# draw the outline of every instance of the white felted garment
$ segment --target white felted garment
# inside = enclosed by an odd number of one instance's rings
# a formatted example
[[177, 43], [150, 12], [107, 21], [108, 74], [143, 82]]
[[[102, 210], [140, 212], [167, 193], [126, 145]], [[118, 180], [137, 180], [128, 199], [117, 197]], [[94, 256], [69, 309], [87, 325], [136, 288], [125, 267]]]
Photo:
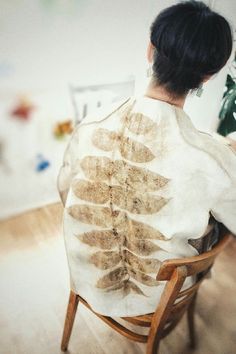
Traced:
[[[197, 254], [196, 249], [189, 244], [187, 240], [200, 238], [207, 228], [210, 212], [218, 220], [224, 223], [232, 232], [236, 234], [236, 154], [221, 141], [216, 141], [211, 135], [197, 131], [183, 110], [167, 103], [144, 96], [137, 96], [105, 109], [98, 109], [96, 115], [86, 117], [81, 124], [77, 126], [65, 153], [64, 162], [58, 177], [58, 187], [65, 207], [64, 214], [64, 235], [70, 271], [72, 289], [86, 300], [95, 312], [110, 316], [133, 316], [154, 312], [166, 282], [157, 282], [155, 278], [161, 262], [165, 259], [193, 256]], [[185, 286], [191, 284], [191, 279], [187, 279]]]

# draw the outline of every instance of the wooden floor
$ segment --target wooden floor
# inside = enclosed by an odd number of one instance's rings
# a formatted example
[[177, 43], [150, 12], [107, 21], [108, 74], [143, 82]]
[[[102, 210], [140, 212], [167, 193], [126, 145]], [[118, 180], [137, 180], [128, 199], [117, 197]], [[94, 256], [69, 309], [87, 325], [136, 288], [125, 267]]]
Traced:
[[[60, 205], [53, 205], [29, 212], [11, 219], [0, 222], [0, 354], [55, 354], [60, 353], [60, 343], [65, 313], [69, 292], [69, 286], [67, 262], [64, 247], [61, 224], [62, 210]], [[199, 340], [199, 347], [193, 354], [235, 354], [236, 348], [236, 240], [231, 242], [225, 251], [220, 256], [215, 264], [213, 278], [202, 285], [197, 303], [197, 312], [196, 321]], [[145, 353], [145, 345], [129, 341], [113, 331], [86, 309], [83, 305], [79, 305], [78, 311], [69, 347], [69, 354], [140, 354]], [[179, 325], [162, 343], [160, 349], [160, 354], [187, 354], [192, 352], [187, 347], [186, 318], [184, 317]]]

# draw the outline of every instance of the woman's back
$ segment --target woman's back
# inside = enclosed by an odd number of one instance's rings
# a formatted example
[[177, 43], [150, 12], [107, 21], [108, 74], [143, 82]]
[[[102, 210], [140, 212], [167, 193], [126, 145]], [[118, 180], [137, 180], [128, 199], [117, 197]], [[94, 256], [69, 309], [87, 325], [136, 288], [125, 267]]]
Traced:
[[218, 220], [224, 222], [235, 234], [236, 230], [236, 216], [235, 212], [236, 194], [233, 184], [235, 185], [236, 158], [234, 152], [208, 135], [197, 131], [192, 125], [189, 118], [182, 109], [168, 103], [145, 96], [131, 97], [106, 115], [98, 111], [97, 117], [87, 117], [75, 131], [65, 156], [65, 161], [59, 176], [59, 189], [65, 203], [64, 224], [65, 238], [70, 269], [72, 289], [86, 299], [95, 311], [110, 316], [131, 316], [154, 312], [164, 284], [154, 280], [160, 264], [163, 259], [184, 257], [197, 254], [196, 249], [187, 241], [200, 238], [206, 230], [211, 212]]

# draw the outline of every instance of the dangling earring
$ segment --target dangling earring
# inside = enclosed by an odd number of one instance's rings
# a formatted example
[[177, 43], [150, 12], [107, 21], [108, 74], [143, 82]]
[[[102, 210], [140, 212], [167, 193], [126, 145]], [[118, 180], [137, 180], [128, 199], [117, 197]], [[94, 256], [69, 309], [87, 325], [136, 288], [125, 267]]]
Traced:
[[150, 63], [148, 69], [147, 67], [146, 75], [147, 77], [151, 77], [153, 73], [152, 66]]
[[196, 94], [197, 97], [201, 97], [202, 94], [204, 90], [203, 88], [203, 84], [201, 83], [198, 88]]

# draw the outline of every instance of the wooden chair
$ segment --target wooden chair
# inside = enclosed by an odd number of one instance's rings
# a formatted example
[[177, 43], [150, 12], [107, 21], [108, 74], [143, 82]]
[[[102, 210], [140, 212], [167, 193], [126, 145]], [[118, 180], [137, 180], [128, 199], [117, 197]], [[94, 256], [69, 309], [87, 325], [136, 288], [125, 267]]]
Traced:
[[[200, 255], [187, 258], [167, 260], [162, 263], [156, 278], [159, 281], [167, 281], [155, 313], [132, 317], [122, 317], [122, 319], [135, 325], [145, 327], [150, 327], [148, 335], [143, 335], [133, 332], [110, 317], [101, 315], [93, 311], [87, 302], [83, 298], [71, 291], [67, 310], [61, 346], [62, 351], [66, 351], [71, 333], [78, 303], [81, 302], [90, 310], [102, 320], [119, 333], [132, 340], [143, 343], [147, 342], [146, 354], [157, 354], [160, 340], [169, 334], [176, 326], [187, 310], [187, 315], [191, 348], [195, 348], [196, 344], [194, 325], [194, 312], [197, 294], [199, 287], [203, 280], [207, 277], [216, 257], [226, 245], [230, 238], [230, 233], [223, 228], [219, 236], [220, 240], [211, 250]], [[181, 291], [182, 286], [187, 276], [196, 276], [196, 282], [191, 287]]]

